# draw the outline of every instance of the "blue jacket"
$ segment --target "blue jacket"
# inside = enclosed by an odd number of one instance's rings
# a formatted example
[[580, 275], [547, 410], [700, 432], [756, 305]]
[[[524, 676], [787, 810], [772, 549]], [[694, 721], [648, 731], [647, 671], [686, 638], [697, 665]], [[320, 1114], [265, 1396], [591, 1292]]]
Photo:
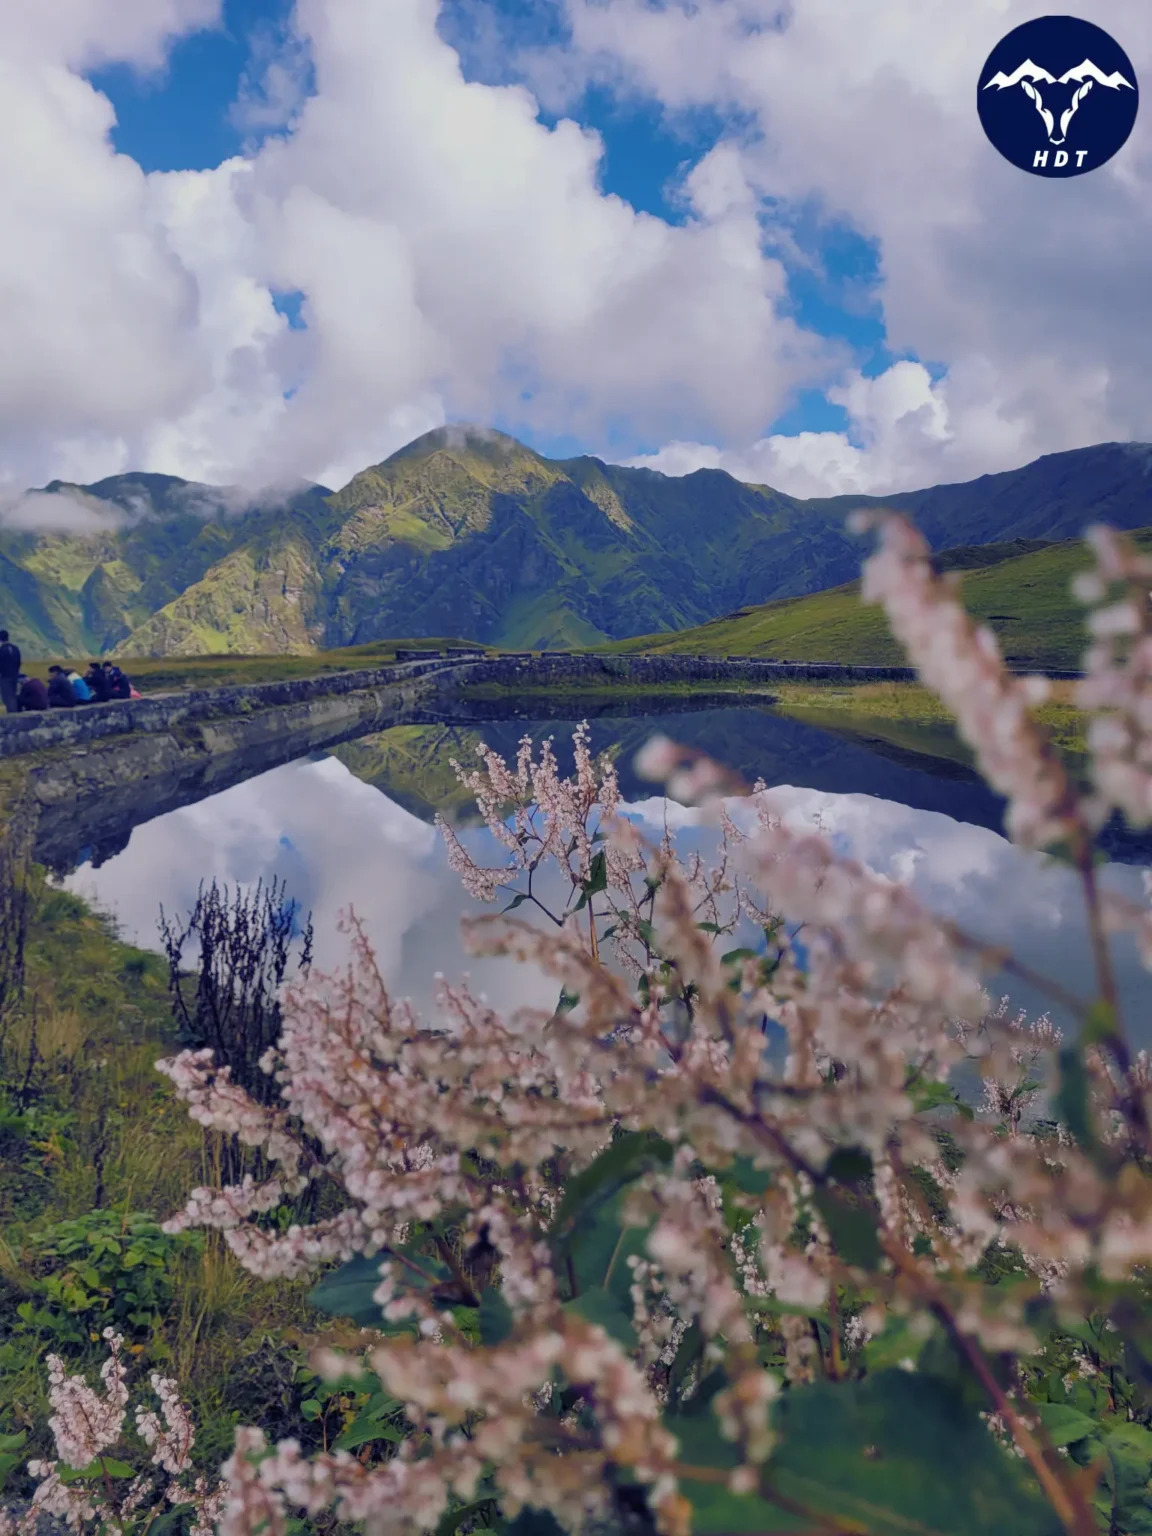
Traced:
[[74, 697], [78, 703], [90, 702], [92, 698], [92, 692], [88, 685], [79, 674], [70, 674], [69, 678], [72, 688]]

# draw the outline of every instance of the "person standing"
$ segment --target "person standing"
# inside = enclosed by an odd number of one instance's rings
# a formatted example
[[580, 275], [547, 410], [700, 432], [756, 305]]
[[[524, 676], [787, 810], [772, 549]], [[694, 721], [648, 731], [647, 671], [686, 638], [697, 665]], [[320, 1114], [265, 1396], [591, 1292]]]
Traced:
[[18, 682], [21, 669], [21, 653], [18, 647], [10, 641], [8, 631], [0, 628], [0, 696], [7, 712], [12, 713], [17, 711]]

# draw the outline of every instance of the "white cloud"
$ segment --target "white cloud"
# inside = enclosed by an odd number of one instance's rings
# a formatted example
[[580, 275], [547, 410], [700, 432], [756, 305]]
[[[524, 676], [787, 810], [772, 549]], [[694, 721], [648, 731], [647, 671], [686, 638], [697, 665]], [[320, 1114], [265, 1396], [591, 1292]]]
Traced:
[[[671, 465], [717, 463], [796, 491], [889, 490], [1006, 468], [1045, 453], [1110, 438], [1152, 437], [1152, 362], [1142, 341], [1152, 319], [1144, 256], [1152, 236], [1152, 129], [1145, 113], [1120, 157], [1096, 173], [1058, 184], [1022, 174], [1002, 160], [985, 140], [974, 112], [974, 81], [997, 39], [1034, 13], [1022, 0], [845, 6], [838, 0], [800, 0], [786, 8], [766, 0], [713, 0], [653, 7], [640, 0], [566, 0], [579, 58], [567, 51], [564, 72], [570, 94], [591, 77], [654, 96], [672, 111], [712, 104], [748, 113], [759, 131], [727, 151], [726, 174], [774, 200], [774, 219], [812, 207], [878, 243], [884, 320], [891, 348], [940, 362], [949, 370], [939, 385], [900, 367], [884, 382], [851, 378], [830, 393], [852, 417], [852, 435], [820, 433], [795, 441], [768, 437], [742, 449], [740, 433], [701, 443], [672, 443], [656, 461]], [[1145, 78], [1152, 67], [1152, 41], [1142, 0], [1100, 0], [1091, 18], [1119, 39]]]
[[128, 63], [145, 73], [162, 70], [170, 43], [185, 34], [219, 26], [223, 0], [52, 0], [52, 5], [18, 4], [6, 6], [0, 19], [0, 53], [21, 63], [58, 63], [74, 70], [87, 70], [115, 62]]
[[125, 521], [125, 512], [112, 504], [62, 491], [53, 493], [30, 492], [0, 499], [0, 526], [16, 531], [35, 531], [46, 533], [92, 534], [113, 531]]
[[232, 123], [246, 133], [257, 135], [288, 127], [296, 117], [307, 95], [310, 69], [310, 56], [305, 40], [299, 36], [290, 19], [278, 26], [266, 23], [255, 30], [250, 39], [250, 61], [242, 76], [236, 98], [229, 115]]
[[[699, 196], [701, 215], [677, 228], [600, 192], [601, 140], [569, 119], [546, 128], [527, 90], [465, 82], [455, 53], [438, 37], [433, 0], [299, 0], [295, 36], [307, 47], [317, 91], [298, 108], [282, 72], [264, 83], [293, 124], [250, 156], [209, 171], [147, 176], [109, 150], [110, 106], [60, 62], [84, 52], [82, 24], [37, 71], [23, 73], [8, 108], [31, 148], [5, 206], [16, 208], [42, 246], [28, 263], [22, 238], [8, 240], [18, 325], [0, 366], [0, 407], [13, 406], [2, 462], [14, 481], [50, 476], [57, 444], [115, 438], [133, 465], [207, 479], [258, 479], [290, 472], [335, 482], [453, 414], [488, 420], [506, 410], [544, 430], [576, 432], [593, 441], [611, 420], [626, 419], [648, 436], [693, 427], [750, 437], [784, 405], [794, 384], [822, 379], [837, 354], [780, 313], [787, 287], [781, 263], [763, 254], [752, 200]], [[291, 331], [272, 301], [278, 291], [302, 291], [306, 331]], [[297, 45], [288, 71], [298, 85], [303, 60]], [[121, 45], [148, 52], [135, 33]], [[240, 111], [253, 109], [250, 81]]]
[[[1118, 162], [1093, 175], [1055, 184], [1022, 175], [987, 146], [973, 112], [974, 77], [993, 42], [1028, 13], [1022, 0], [844, 6], [841, 0], [711, 0], [655, 7], [642, 0], [567, 0], [573, 45], [534, 56], [532, 78], [555, 102], [592, 77], [657, 97], [672, 113], [699, 106], [738, 111], [757, 129], [716, 147], [684, 177], [685, 225], [673, 226], [600, 191], [603, 144], [571, 118], [547, 129], [527, 88], [469, 83], [437, 29], [437, 0], [298, 0], [293, 28], [259, 34], [236, 118], [270, 139], [214, 170], [149, 175], [110, 148], [111, 105], [75, 72], [117, 58], [156, 71], [173, 37], [219, 22], [219, 0], [63, 0], [49, 8], [7, 7], [0, 14], [0, 135], [21, 151], [0, 162], [5, 349], [0, 360], [0, 483], [16, 489], [63, 474], [80, 479], [134, 467], [253, 485], [296, 473], [334, 484], [450, 416], [511, 417], [538, 431], [573, 433], [594, 449], [624, 422], [636, 439], [668, 444], [654, 462], [672, 468], [713, 462], [793, 491], [881, 490], [968, 476], [1102, 438], [1152, 437], [1152, 366], [1143, 341], [1152, 313], [1143, 257], [1152, 236], [1147, 113]], [[870, 380], [851, 373], [849, 356], [789, 320], [787, 266], [819, 259], [811, 244], [812, 219], [838, 219], [876, 242], [890, 345], [947, 367], [938, 383], [912, 363]], [[850, 432], [764, 436], [798, 386], [827, 386], [852, 419]], [[1147, 75], [1152, 56], [1141, 0], [1101, 0], [1093, 17], [1117, 35]], [[305, 330], [292, 330], [272, 301], [277, 291], [301, 292]]]
[[767, 435], [747, 447], [726, 450], [696, 442], [671, 442], [654, 454], [636, 457], [631, 463], [679, 476], [701, 468], [722, 468], [738, 478], [802, 497], [857, 493], [878, 494], [970, 479], [994, 469], [1016, 467], [1054, 449], [1083, 446], [1109, 437], [1111, 424], [1101, 398], [1104, 382], [1097, 377], [1096, 398], [1092, 398], [1088, 380], [1080, 379], [1081, 413], [1063, 437], [1053, 441], [997, 391], [1002, 382], [987, 359], [962, 360], [937, 383], [922, 363], [900, 360], [873, 378], [854, 370], [842, 384], [828, 388], [827, 398], [847, 412], [851, 430]]

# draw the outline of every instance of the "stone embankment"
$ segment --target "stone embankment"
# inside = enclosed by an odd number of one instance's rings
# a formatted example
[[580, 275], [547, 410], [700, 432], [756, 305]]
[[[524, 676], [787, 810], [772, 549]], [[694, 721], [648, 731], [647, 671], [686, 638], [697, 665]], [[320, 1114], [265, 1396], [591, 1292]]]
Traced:
[[[35, 817], [37, 847], [46, 862], [65, 861], [82, 825], [92, 857], [123, 844], [125, 829], [278, 766], [406, 721], [459, 720], [472, 697], [478, 718], [525, 718], [528, 700], [575, 703], [582, 691], [589, 696], [589, 712], [600, 712], [616, 690], [620, 712], [671, 687], [700, 702], [748, 685], [762, 699], [771, 697], [771, 684], [794, 680], [862, 682], [911, 679], [910, 669], [678, 655], [603, 655], [554, 653], [484, 657], [474, 652], [437, 653], [412, 650], [387, 667], [294, 680], [181, 692], [67, 709], [0, 717], [0, 814], [21, 809]], [[683, 684], [697, 685], [693, 696], [683, 692]]]
[[[116, 737], [177, 735], [213, 753], [290, 735], [302, 727], [330, 727], [334, 730], [388, 713], [397, 703], [457, 696], [460, 689], [492, 687], [538, 692], [638, 688], [654, 690], [671, 685], [763, 685], [797, 680], [858, 682], [914, 680], [914, 670], [897, 666], [865, 666], [687, 655], [600, 655], [581, 653], [506, 654], [492, 657], [469, 651], [427, 652], [401, 651], [396, 665], [299, 679], [172, 693], [99, 705], [0, 716], [0, 759], [81, 748]], [[1077, 672], [1048, 672], [1050, 677], [1077, 677]]]
[[[444, 661], [433, 660], [298, 679], [170, 693], [131, 700], [0, 716], [0, 758], [79, 746], [116, 736], [135, 734], [160, 734], [210, 723], [215, 727], [230, 721], [243, 728], [261, 716], [285, 725], [333, 701], [352, 708], [373, 700], [380, 692], [446, 669]], [[295, 709], [296, 717], [271, 713]]]
[[913, 680], [916, 674], [912, 668], [893, 666], [852, 666], [829, 663], [803, 663], [756, 658], [671, 654], [603, 655], [580, 653], [544, 653], [539, 655], [507, 654], [470, 662], [462, 660], [451, 667], [450, 679], [453, 688], [485, 684], [513, 688], [548, 689], [642, 687], [651, 688], [663, 685], [722, 683], [738, 686], [751, 683], [768, 685], [791, 680], [855, 681], [862, 682]]

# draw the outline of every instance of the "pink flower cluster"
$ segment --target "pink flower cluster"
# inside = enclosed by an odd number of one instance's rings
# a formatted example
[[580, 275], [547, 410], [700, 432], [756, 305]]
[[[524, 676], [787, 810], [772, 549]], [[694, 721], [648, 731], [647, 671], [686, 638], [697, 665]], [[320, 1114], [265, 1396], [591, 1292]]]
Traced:
[[[136, 1407], [136, 1430], [151, 1453], [152, 1465], [166, 1476], [158, 1478], [146, 1471], [137, 1476], [117, 1498], [108, 1476], [85, 1483], [64, 1481], [57, 1461], [29, 1461], [28, 1470], [39, 1482], [26, 1513], [17, 1521], [0, 1509], [0, 1536], [35, 1536], [42, 1515], [62, 1520], [80, 1536], [90, 1527], [102, 1536], [125, 1536], [136, 1529], [143, 1532], [167, 1504], [191, 1506], [190, 1536], [211, 1536], [225, 1507], [226, 1485], [197, 1476], [191, 1484], [179, 1481], [189, 1470], [196, 1432], [175, 1382], [154, 1372], [150, 1379], [159, 1403], [159, 1411]], [[101, 1369], [102, 1391], [94, 1390], [81, 1374], [68, 1375], [60, 1358], [48, 1355], [49, 1399], [54, 1413], [49, 1421], [60, 1461], [73, 1470], [99, 1469], [102, 1461], [121, 1446], [129, 1396], [122, 1353], [123, 1338], [108, 1327], [102, 1332], [110, 1354]]]
[[[526, 738], [512, 767], [483, 746], [483, 768], [460, 773], [509, 858], [500, 869], [478, 868], [451, 829], [443, 828], [453, 866], [482, 901], [509, 887], [552, 926], [491, 914], [466, 925], [472, 949], [537, 965], [578, 1005], [501, 1017], [466, 988], [441, 981], [431, 1022], [390, 997], [363, 934], [353, 921], [348, 971], [295, 984], [285, 994], [283, 1036], [265, 1063], [281, 1084], [282, 1112], [256, 1106], [199, 1052], [161, 1064], [198, 1120], [263, 1147], [280, 1172], [265, 1184], [196, 1192], [175, 1223], [217, 1226], [248, 1269], [275, 1279], [360, 1253], [377, 1258], [382, 1321], [413, 1323], [370, 1347], [364, 1364], [403, 1407], [413, 1433], [381, 1462], [366, 1465], [344, 1452], [306, 1459], [295, 1441], [269, 1447], [258, 1430], [240, 1430], [230, 1464], [223, 1536], [285, 1531], [291, 1511], [370, 1521], [375, 1529], [426, 1532], [491, 1474], [505, 1513], [538, 1504], [575, 1532], [608, 1519], [614, 1468], [640, 1480], [664, 1536], [686, 1536], [691, 1524], [678, 1445], [663, 1417], [679, 1341], [698, 1329], [702, 1353], [677, 1390], [689, 1398], [714, 1365], [728, 1378], [713, 1408], [738, 1453], [731, 1489], [755, 1491], [772, 1448], [771, 1404], [782, 1383], [841, 1373], [893, 1315], [944, 1324], [962, 1354], [1034, 1348], [1021, 1288], [984, 1286], [973, 1268], [990, 1249], [1013, 1247], [1056, 1309], [1087, 1307], [1097, 1275], [1120, 1279], [1152, 1261], [1147, 1133], [1152, 1068], [1127, 1053], [1109, 971], [1106, 930], [1134, 921], [1096, 892], [1089, 842], [1102, 807], [1084, 804], [1031, 710], [1043, 687], [1008, 675], [991, 635], [969, 621], [914, 530], [890, 517], [866, 573], [866, 597], [881, 601], [924, 678], [952, 708], [990, 783], [1009, 799], [1012, 835], [1033, 848], [1064, 839], [1077, 848], [1107, 1008], [1085, 1061], [1092, 1123], [1127, 1171], [1117, 1179], [1066, 1130], [1051, 1134], [1036, 1121], [1062, 1039], [1045, 1018], [1033, 1024], [989, 1003], [984, 978], [1005, 962], [926, 909], [908, 889], [836, 854], [825, 839], [783, 828], [759, 784], [743, 831], [721, 801], [738, 786], [722, 768], [665, 741], [649, 745], [642, 766], [715, 815], [724, 840], [717, 867], [677, 857], [669, 832], [653, 847], [623, 815], [615, 773], [576, 732], [574, 776], [562, 779], [550, 742], [536, 759]], [[643, 1233], [643, 1252], [626, 1260], [634, 1346], [580, 1316], [552, 1226], [574, 1179], [623, 1132], [659, 1138], [668, 1155], [632, 1182], [622, 1219]], [[1128, 722], [1111, 768], [1096, 736], [1098, 790], [1109, 804], [1138, 805], [1132, 766], [1144, 764], [1144, 682], [1129, 649], [1121, 688], [1114, 659], [1097, 658], [1095, 703]], [[1035, 1427], [989, 1374], [989, 1421], [1013, 1441], [1073, 1530], [1087, 1529], [1083, 1492], [1044, 1456]], [[258, 1219], [309, 1178], [331, 1182], [344, 1204], [335, 1218], [279, 1234]], [[453, 1309], [477, 1302], [471, 1285], [497, 1287], [510, 1324], [502, 1342], [478, 1346]], [[947, 1160], [938, 1134], [952, 1076], [964, 1062], [985, 1077], [984, 1103], [971, 1118], [952, 1114]], [[844, 1251], [833, 1215], [841, 1197], [865, 1201], [880, 1257]], [[742, 918], [764, 928], [764, 952], [725, 954]], [[1148, 574], [1104, 541], [1103, 568], [1117, 581]], [[545, 865], [558, 872], [565, 902], [552, 911], [537, 881]], [[810, 1324], [813, 1313], [839, 1317], [831, 1346]], [[780, 1370], [765, 1370], [758, 1352], [769, 1338], [780, 1348]], [[338, 1376], [349, 1361], [328, 1351], [316, 1368]], [[784, 1036], [780, 1052], [765, 1043], [766, 1019]]]

